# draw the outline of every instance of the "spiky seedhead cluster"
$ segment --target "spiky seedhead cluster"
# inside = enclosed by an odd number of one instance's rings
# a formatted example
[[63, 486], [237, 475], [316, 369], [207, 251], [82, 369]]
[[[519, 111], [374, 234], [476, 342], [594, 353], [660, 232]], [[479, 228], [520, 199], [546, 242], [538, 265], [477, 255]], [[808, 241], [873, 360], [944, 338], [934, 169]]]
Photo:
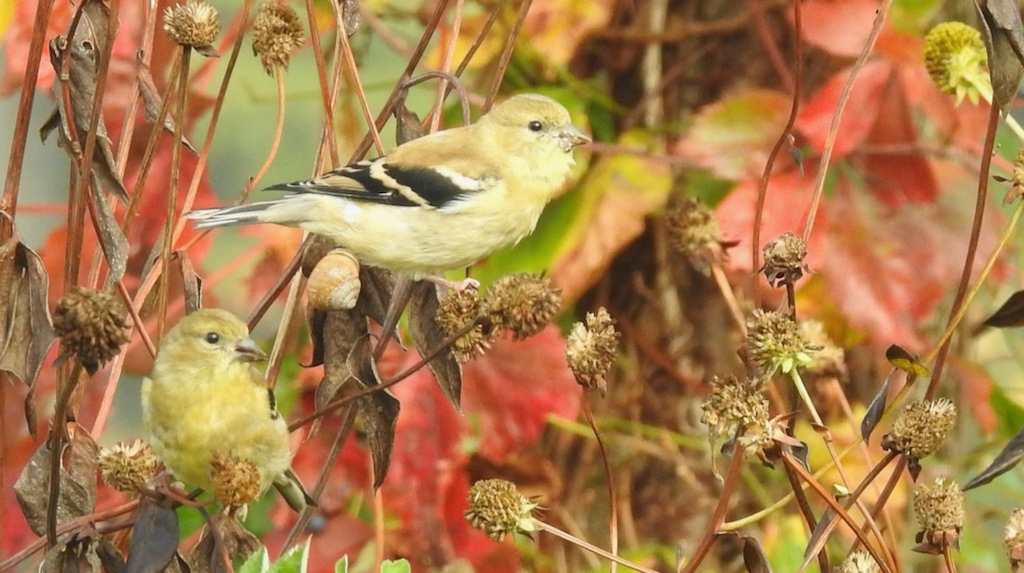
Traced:
[[714, 213], [707, 205], [695, 198], [689, 197], [681, 197], [674, 201], [669, 207], [665, 215], [666, 230], [671, 247], [686, 257], [693, 267], [706, 274], [710, 272], [710, 266], [723, 263], [726, 255], [725, 246], [722, 232]]
[[934, 82], [943, 92], [956, 95], [958, 104], [966, 97], [977, 105], [979, 96], [987, 99], [991, 97], [992, 90], [990, 77], [986, 71], [987, 55], [984, 43], [978, 30], [962, 22], [944, 22], [931, 29], [925, 38], [924, 58], [927, 69]]
[[1024, 147], [1020, 147], [1013, 164], [1012, 177], [1010, 181], [1011, 187], [1009, 191], [1004, 198], [1003, 205], [1007, 205], [1024, 195]]
[[561, 293], [548, 277], [525, 273], [519, 273], [502, 277], [490, 286], [487, 293], [486, 310], [495, 323], [508, 330], [519, 340], [539, 333], [561, 311]]
[[91, 374], [95, 373], [101, 365], [116, 356], [129, 337], [129, 325], [125, 318], [122, 304], [113, 293], [105, 292], [74, 286], [58, 301], [53, 318], [53, 324], [56, 335], [61, 338], [62, 345], [65, 352], [77, 355], [86, 371]]
[[711, 380], [711, 392], [701, 406], [704, 413], [700, 421], [708, 425], [711, 439], [720, 434], [732, 433], [736, 427], [744, 427], [745, 446], [752, 451], [761, 449], [771, 444], [771, 435], [766, 431], [769, 425], [769, 404], [761, 391], [762, 387], [760, 381], [747, 379], [741, 380], [732, 375], [721, 378], [717, 376]]
[[747, 319], [747, 337], [746, 342], [748, 354], [753, 363], [769, 374], [780, 370], [787, 374], [796, 367], [810, 364], [812, 360], [810, 353], [813, 349], [804, 337], [799, 326], [788, 316], [780, 312], [757, 309]]
[[958, 542], [964, 519], [963, 494], [958, 484], [954, 481], [937, 478], [932, 486], [921, 484], [914, 489], [913, 509], [920, 529], [916, 539], [925, 546], [915, 549], [929, 553], [939, 553], [947, 547], [958, 548]]
[[478, 481], [471, 487], [468, 494], [469, 506], [464, 515], [471, 526], [482, 531], [495, 541], [502, 541], [506, 535], [522, 532], [530, 532], [538, 529], [531, 512], [539, 505], [530, 501], [519, 492], [514, 484], [508, 481], [499, 479], [488, 479]]
[[303, 30], [299, 15], [290, 5], [271, 0], [260, 5], [254, 18], [252, 44], [254, 54], [259, 57], [267, 74], [273, 74], [276, 67], [287, 69], [290, 62], [291, 55], [303, 42]]
[[793, 284], [802, 277], [806, 269], [805, 259], [807, 254], [805, 241], [798, 235], [791, 233], [785, 233], [766, 244], [763, 250], [764, 263], [763, 272], [769, 283], [774, 287], [786, 284]]
[[615, 322], [603, 306], [595, 313], [586, 313], [585, 322], [578, 322], [574, 324], [567, 339], [566, 348], [566, 357], [568, 365], [578, 383], [588, 389], [596, 389], [603, 395], [607, 388], [606, 375], [614, 363], [617, 351], [619, 334], [614, 326]]
[[1004, 545], [1013, 570], [1016, 571], [1024, 560], [1024, 508], [1017, 508], [1010, 515], [1004, 529]]
[[936, 452], [942, 445], [956, 423], [957, 413], [955, 405], [945, 397], [929, 401], [919, 401], [907, 405], [895, 420], [890, 432], [882, 438], [882, 448], [902, 454], [918, 461]]
[[103, 481], [118, 491], [129, 493], [138, 492], [156, 472], [158, 459], [148, 444], [141, 440], [134, 440], [130, 442], [122, 442], [115, 445], [111, 448], [101, 448], [98, 458], [98, 463]]
[[180, 45], [195, 48], [206, 48], [212, 46], [221, 30], [217, 9], [204, 0], [186, 0], [185, 2], [165, 9], [163, 28], [173, 41]]
[[[441, 300], [435, 318], [438, 326], [446, 336], [451, 336], [485, 315], [484, 304], [476, 289], [469, 288], [453, 292]], [[459, 363], [464, 363], [483, 354], [500, 332], [490, 324], [483, 324], [482, 320], [466, 333], [455, 340], [451, 347], [452, 354]]]
[[261, 475], [257, 466], [249, 460], [237, 460], [217, 452], [210, 461], [210, 472], [212, 484], [212, 492], [215, 498], [227, 507], [241, 507], [255, 500], [262, 494]]

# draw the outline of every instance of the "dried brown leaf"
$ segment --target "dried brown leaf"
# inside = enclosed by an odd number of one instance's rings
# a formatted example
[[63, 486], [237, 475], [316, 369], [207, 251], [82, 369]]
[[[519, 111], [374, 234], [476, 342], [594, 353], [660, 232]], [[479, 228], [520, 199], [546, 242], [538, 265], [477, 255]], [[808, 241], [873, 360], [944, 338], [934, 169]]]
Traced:
[[188, 562], [193, 573], [228, 573], [221, 555], [221, 551], [217, 544], [215, 536], [211, 534], [210, 526], [215, 527], [226, 548], [228, 554], [234, 561], [245, 560], [262, 546], [259, 539], [233, 517], [222, 512], [211, 516], [211, 522], [203, 528], [199, 540], [190, 552]]
[[[57, 516], [58, 524], [92, 512], [95, 507], [98, 447], [86, 431], [75, 423], [68, 423], [69, 438], [62, 451]], [[32, 531], [39, 535], [45, 535], [47, 507], [50, 497], [50, 446], [46, 441], [36, 452], [22, 471], [14, 485], [16, 496], [23, 513]]]
[[195, 271], [187, 252], [180, 250], [176, 250], [171, 257], [178, 261], [178, 267], [182, 277], [184, 294], [185, 310], [186, 314], [188, 314], [202, 308], [202, 279]]
[[[410, 330], [414, 344], [421, 355], [425, 355], [440, 344], [447, 338], [436, 322], [436, 315], [439, 303], [436, 285], [425, 281], [419, 281], [414, 284], [409, 306]], [[440, 353], [428, 362], [428, 366], [442, 391], [457, 411], [461, 412], [461, 399], [462, 377], [461, 368], [450, 352], [445, 351]]]
[[125, 570], [126, 573], [159, 573], [165, 570], [175, 557], [178, 543], [178, 517], [174, 509], [143, 498], [137, 514]]
[[109, 267], [109, 276], [108, 280], [116, 282], [122, 278], [126, 272], [129, 247], [128, 242], [106, 199], [97, 193], [93, 193], [91, 198], [95, 201], [97, 218], [97, 227], [101, 241], [101, 247]]
[[[71, 156], [73, 163], [77, 163], [77, 158], [83, 151], [92, 118], [100, 60], [104, 51], [109, 23], [109, 11], [102, 0], [87, 0], [78, 8], [84, 13], [74, 37], [69, 39], [59, 34], [50, 41], [50, 59], [56, 73], [53, 89], [58, 103], [60, 122], [46, 121], [40, 135], [45, 140], [50, 131], [59, 123], [58, 142]], [[96, 136], [96, 146], [92, 159], [91, 171], [104, 188], [118, 196], [124, 202], [128, 202], [128, 193], [116, 171], [114, 155], [102, 115], [97, 123]], [[65, 57], [70, 57], [69, 70], [66, 76], [62, 73]], [[63, 92], [65, 85], [69, 91], [70, 107], [66, 107]], [[75, 138], [71, 136], [70, 125], [75, 125]]]
[[980, 25], [985, 41], [993, 90], [993, 98], [1000, 108], [1005, 110], [1015, 97], [1024, 73], [1024, 30], [1015, 0], [987, 0], [974, 3], [980, 16]]
[[[136, 55], [136, 69], [139, 92], [143, 102], [146, 121], [152, 124], [157, 121], [163, 102], [163, 98], [155, 84], [149, 67], [143, 59], [143, 55], [141, 51]], [[163, 128], [172, 135], [175, 130], [174, 115], [169, 112], [164, 117]], [[197, 150], [188, 138], [182, 135], [181, 144], [198, 156]]]
[[[8, 371], [29, 386], [31, 392], [43, 362], [54, 340], [54, 334], [47, 299], [49, 282], [43, 262], [37, 254], [20, 241], [16, 234], [0, 247], [0, 292], [5, 293], [0, 299], [0, 317], [4, 322], [5, 327], [0, 333], [0, 370]], [[34, 430], [34, 423], [29, 426]]]

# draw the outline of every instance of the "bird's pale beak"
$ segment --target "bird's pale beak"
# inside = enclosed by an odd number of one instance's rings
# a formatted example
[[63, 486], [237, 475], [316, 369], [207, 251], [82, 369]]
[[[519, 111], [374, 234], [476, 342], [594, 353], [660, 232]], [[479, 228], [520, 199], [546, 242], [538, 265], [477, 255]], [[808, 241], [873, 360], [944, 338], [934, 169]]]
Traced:
[[259, 362], [265, 360], [267, 356], [251, 337], [244, 337], [237, 342], [234, 349], [237, 359], [244, 362]]
[[575, 126], [570, 124], [560, 131], [559, 136], [563, 143], [563, 147], [568, 151], [570, 151], [576, 147], [589, 143], [592, 141], [591, 137], [584, 133]]

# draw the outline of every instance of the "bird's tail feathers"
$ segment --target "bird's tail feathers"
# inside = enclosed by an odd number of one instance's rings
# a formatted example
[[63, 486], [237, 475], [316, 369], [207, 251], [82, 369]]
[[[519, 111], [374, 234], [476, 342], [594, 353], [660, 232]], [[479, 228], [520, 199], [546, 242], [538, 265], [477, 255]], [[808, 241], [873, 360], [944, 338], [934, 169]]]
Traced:
[[203, 229], [236, 225], [240, 225], [261, 222], [261, 214], [269, 207], [277, 202], [271, 201], [220, 208], [202, 209], [189, 212], [185, 216], [190, 219], [196, 220], [195, 229]]

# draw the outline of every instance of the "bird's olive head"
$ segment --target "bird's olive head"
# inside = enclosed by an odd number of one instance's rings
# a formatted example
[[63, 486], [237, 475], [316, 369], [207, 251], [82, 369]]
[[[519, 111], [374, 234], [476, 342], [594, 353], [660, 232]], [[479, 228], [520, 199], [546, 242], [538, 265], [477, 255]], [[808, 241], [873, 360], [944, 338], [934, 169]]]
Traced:
[[248, 329], [245, 323], [229, 312], [218, 309], [200, 309], [181, 319], [167, 334], [160, 348], [160, 355], [167, 349], [176, 354], [180, 351], [182, 354], [173, 358], [175, 360], [197, 360], [206, 357], [220, 361], [258, 362], [266, 359], [266, 355], [249, 335]]
[[488, 121], [496, 123], [502, 126], [515, 128], [520, 138], [529, 141], [539, 140], [546, 141], [567, 153], [571, 152], [578, 146], [590, 142], [592, 139], [571, 123], [571, 118], [567, 109], [552, 98], [538, 94], [519, 94], [508, 99], [493, 108], [487, 115]]

